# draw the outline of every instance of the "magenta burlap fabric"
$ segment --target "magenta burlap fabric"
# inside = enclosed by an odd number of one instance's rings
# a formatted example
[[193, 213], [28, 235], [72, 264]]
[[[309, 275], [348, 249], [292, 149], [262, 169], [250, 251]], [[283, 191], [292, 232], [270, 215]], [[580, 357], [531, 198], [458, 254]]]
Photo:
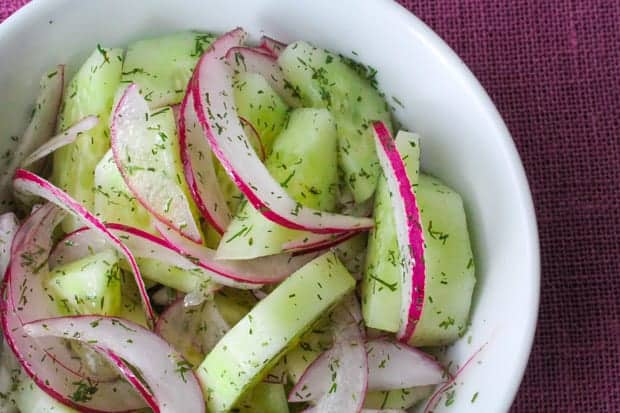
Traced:
[[[620, 0], [403, 0], [403, 4], [428, 24], [453, 47], [480, 80], [498, 107], [515, 139], [526, 169], [534, 197], [540, 231], [542, 258], [542, 293], [539, 323], [533, 352], [526, 375], [513, 407], [512, 412], [620, 412], [620, 167]], [[0, 21], [28, 1], [24, 0], [0, 0]]]

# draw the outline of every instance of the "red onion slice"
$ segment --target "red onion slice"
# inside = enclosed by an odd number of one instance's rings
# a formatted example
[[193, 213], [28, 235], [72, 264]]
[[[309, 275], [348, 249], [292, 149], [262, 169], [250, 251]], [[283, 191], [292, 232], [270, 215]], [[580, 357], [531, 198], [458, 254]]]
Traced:
[[304, 238], [288, 242], [283, 245], [282, 250], [286, 253], [299, 252], [308, 253], [316, 251], [320, 251], [329, 248], [347, 240], [354, 236], [359, 232], [347, 232], [340, 234], [307, 234]]
[[397, 238], [402, 262], [404, 276], [402, 286], [401, 323], [397, 336], [400, 341], [407, 342], [413, 334], [416, 325], [421, 316], [424, 299], [425, 282], [424, 245], [423, 232], [420, 215], [412, 185], [406, 173], [405, 166], [387, 127], [383, 122], [377, 122], [373, 125], [377, 155], [387, 182], [388, 189], [392, 195], [391, 199], [394, 215]]
[[332, 316], [334, 336], [334, 343], [332, 348], [320, 356], [311, 364], [291, 391], [288, 400], [292, 402], [310, 401], [314, 405], [303, 411], [309, 413], [334, 412], [360, 412], [363, 406], [367, 389], [368, 377], [368, 363], [362, 330], [357, 320], [357, 310], [347, 303], [338, 308]]
[[165, 340], [195, 366], [197, 366], [231, 327], [224, 319], [213, 300], [207, 300], [196, 306], [186, 306], [183, 298], [179, 298], [161, 314], [154, 331]]
[[[241, 289], [259, 288], [262, 284], [238, 282], [234, 280], [234, 276], [223, 275], [219, 272], [214, 272], [196, 264], [182, 254], [168, 242], [142, 230], [120, 224], [112, 223], [107, 225], [108, 230], [117, 237], [131, 250], [134, 257], [151, 259], [188, 271], [212, 285], [212, 291], [217, 290], [219, 284]], [[71, 233], [55, 248], [50, 257], [50, 266], [52, 267], [81, 258], [94, 252], [98, 252], [110, 247], [105, 239], [101, 237], [99, 233], [89, 228], [81, 228]], [[179, 238], [191, 244], [191, 242], [175, 232]]]
[[149, 129], [148, 118], [150, 111], [148, 103], [139, 93], [139, 87], [135, 84], [131, 84], [126, 89], [113, 111], [111, 120], [110, 133], [111, 147], [115, 162], [126, 184], [139, 202], [158, 220], [173, 228], [188, 238], [197, 242], [202, 242], [202, 237], [193, 216], [189, 202], [178, 181], [179, 177], [167, 176], [169, 171], [161, 170], [162, 165], [157, 165], [156, 160], [153, 155], [154, 146], [143, 144], [151, 140], [150, 136], [158, 133]]
[[285, 254], [274, 255], [247, 260], [222, 260], [216, 259], [216, 251], [204, 246], [183, 238], [172, 230], [156, 223], [155, 226], [165, 240], [169, 243], [170, 247], [174, 249], [180, 254], [187, 256], [199, 266], [207, 270], [238, 282], [254, 284], [257, 289], [263, 284], [268, 284], [280, 282], [317, 256], [319, 254], [307, 254], [296, 256]]
[[19, 221], [14, 213], [9, 212], [0, 215], [0, 282], [3, 278], [9, 265], [11, 253], [11, 248], [16, 233], [17, 233], [19, 226]]
[[179, 134], [181, 154], [185, 177], [193, 199], [202, 215], [215, 230], [220, 234], [224, 233], [232, 218], [214, 168], [211, 149], [199, 123], [195, 111], [192, 93], [190, 93], [192, 80], [188, 86], [188, 90], [181, 104], [179, 120]]
[[93, 128], [98, 124], [99, 120], [98, 116], [91, 115], [82, 119], [66, 130], [51, 138], [35, 150], [21, 162], [21, 167], [26, 167], [44, 158], [48, 155], [60, 148], [74, 142], [79, 136], [81, 134]]
[[26, 130], [12, 151], [12, 156], [9, 162], [2, 169], [0, 176], [0, 187], [4, 189], [0, 195], [0, 205], [5, 205], [11, 196], [11, 191], [5, 190], [11, 181], [14, 173], [23, 159], [37, 148], [45, 143], [48, 139], [54, 135], [59, 110], [62, 98], [64, 85], [64, 65], [58, 65], [50, 72], [45, 74], [41, 77], [39, 95], [35, 104], [35, 108], [33, 116]]
[[368, 387], [369, 391], [384, 391], [443, 383], [445, 375], [443, 367], [435, 360], [425, 353], [417, 349], [404, 344], [383, 339], [367, 341], [366, 346], [366, 351], [368, 355], [369, 376]]
[[130, 250], [124, 245], [122, 241], [108, 230], [105, 225], [82, 205], [76, 201], [63, 191], [44, 179], [26, 170], [20, 169], [16, 172], [13, 182], [14, 188], [18, 191], [41, 197], [64, 209], [83, 221], [85, 225], [97, 232], [109, 242], [112, 247], [119, 251], [128, 262], [131, 267], [142, 300], [142, 304], [149, 322], [154, 326], [155, 316], [149, 300], [145, 285], [134, 257]]
[[147, 401], [152, 406], [156, 406], [161, 413], [189, 412], [205, 412], [205, 404], [199, 383], [190, 366], [168, 343], [152, 332], [134, 323], [119, 318], [98, 316], [74, 316], [46, 319], [29, 323], [24, 326], [24, 330], [29, 336], [37, 338], [54, 337], [75, 340], [100, 350], [102, 349], [117, 356], [139, 370], [144, 381], [152, 391], [152, 395], [142, 394], [146, 397], [153, 397]]
[[235, 34], [238, 30], [224, 35], [214, 42], [209, 50], [203, 54], [196, 68], [196, 82], [193, 87], [194, 103], [199, 120], [208, 139], [212, 150], [233, 181], [246, 196], [251, 204], [267, 218], [285, 227], [319, 233], [335, 233], [370, 228], [373, 224], [372, 219], [347, 216], [324, 212], [305, 207], [294, 201], [269, 173], [251, 146], [238, 118], [232, 90], [232, 68], [221, 60], [227, 50], [221, 46], [226, 43], [226, 38]]
[[287, 44], [273, 38], [266, 36], [261, 36], [259, 47], [269, 52], [276, 57], [280, 55], [283, 50], [287, 47]]
[[[3, 293], [0, 302], [2, 328], [6, 341], [25, 371], [39, 387], [56, 400], [85, 412], [119, 412], [132, 411], [146, 405], [129, 383], [121, 380], [112, 381], [94, 376], [86, 370], [80, 359], [66, 346], [64, 341], [54, 338], [34, 340], [23, 333], [23, 325], [32, 320], [54, 316], [58, 314], [58, 308], [48, 295], [42, 282], [48, 272], [46, 263], [52, 243], [51, 235], [53, 230], [65, 217], [64, 211], [49, 203], [37, 210], [24, 222], [14, 240], [10, 268], [6, 276]], [[97, 384], [97, 392], [87, 392]], [[115, 400], [114, 405], [110, 405], [110, 400]]]

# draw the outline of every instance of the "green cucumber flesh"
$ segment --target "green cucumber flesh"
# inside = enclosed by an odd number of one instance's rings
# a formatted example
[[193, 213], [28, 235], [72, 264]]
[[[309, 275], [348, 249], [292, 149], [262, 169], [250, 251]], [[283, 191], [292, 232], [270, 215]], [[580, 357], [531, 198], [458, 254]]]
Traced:
[[127, 186], [114, 160], [112, 151], [108, 150], [95, 169], [95, 173], [94, 186], [95, 190], [94, 199], [94, 213], [103, 221], [107, 223], [112, 223], [129, 224], [132, 226], [154, 234], [156, 233], [151, 220], [149, 213], [137, 200]]
[[138, 83], [141, 93], [148, 102], [151, 108], [177, 104], [181, 102], [195, 66], [202, 53], [208, 48], [215, 38], [212, 34], [195, 32], [180, 32], [174, 34], [138, 41], [129, 45], [123, 66], [122, 83]]
[[15, 383], [16, 387], [15, 391], [11, 395], [19, 411], [23, 413], [31, 412], [35, 413], [77, 413], [79, 412], [57, 401], [42, 390], [28, 377], [21, 372]]
[[98, 314], [112, 316], [119, 315], [121, 308], [121, 270], [119, 266], [119, 259], [114, 251], [108, 249], [104, 251], [55, 268], [51, 273], [46, 284], [48, 290], [63, 314]]
[[205, 359], [198, 369], [197, 374], [202, 384], [208, 407], [212, 413], [228, 412], [246, 391], [253, 387], [278, 361], [285, 352], [296, 345], [300, 337], [324, 313], [338, 302], [343, 296], [354, 288], [355, 281], [333, 253], [327, 253], [311, 261], [280, 284], [277, 288], [261, 301], [240, 321], [228, 332]]
[[[377, 191], [375, 197], [375, 206], [374, 210], [375, 226], [370, 232], [368, 239], [368, 248], [362, 285], [361, 303], [363, 316], [367, 327], [393, 332], [398, 331], [400, 323], [401, 290], [400, 286], [402, 274], [400, 263], [400, 256], [396, 236], [393, 209], [385, 178], [382, 174], [379, 180]], [[419, 139], [416, 135], [400, 131], [396, 137], [396, 145], [404, 161], [406, 170], [411, 183], [415, 185], [418, 179], [420, 150], [419, 145]]]
[[283, 51], [278, 60], [286, 78], [300, 95], [305, 106], [328, 108], [332, 113], [338, 126], [339, 142], [339, 161], [347, 183], [353, 192], [356, 202], [360, 203], [371, 197], [375, 190], [380, 170], [376, 154], [373, 134], [369, 124], [374, 121], [384, 121], [390, 128], [391, 116], [388, 105], [369, 80], [363, 77], [342, 58], [304, 42], [296, 42], [291, 44]]
[[[326, 109], [295, 109], [291, 114], [287, 127], [274, 142], [273, 151], [266, 162], [266, 166], [271, 174], [297, 202], [305, 206], [325, 211], [333, 211], [336, 206], [338, 187], [337, 148], [337, 137], [335, 124], [331, 115]], [[279, 225], [267, 219], [249, 204], [244, 203], [225, 232], [218, 248], [218, 258], [245, 259], [280, 253], [287, 242], [305, 238], [307, 233], [297, 230], [292, 230]]]
[[[75, 142], [55, 151], [53, 157], [53, 169], [51, 181], [91, 211], [94, 205], [94, 182], [95, 168], [110, 146], [108, 121], [111, 111], [114, 97], [119, 85], [122, 67], [123, 49], [104, 49], [98, 46], [72, 79], [65, 92], [60, 112], [58, 126], [59, 131], [65, 130], [87, 115], [97, 115], [99, 119], [98, 126], [80, 135]], [[81, 226], [75, 217], [69, 215], [62, 225], [65, 232], [69, 232]]]
[[410, 342], [414, 346], [433, 346], [447, 344], [455, 340], [466, 331], [472, 295], [475, 284], [475, 268], [463, 202], [459, 194], [436, 178], [426, 175], [420, 175], [417, 188], [417, 199], [424, 231], [425, 249], [424, 257], [426, 269], [425, 296], [421, 317], [417, 324]]
[[289, 409], [286, 392], [283, 384], [262, 382], [258, 384], [245, 395], [243, 400], [238, 403], [236, 407], [232, 409], [232, 412], [239, 413], [289, 413]]
[[333, 340], [332, 333], [329, 327], [329, 317], [322, 317], [313, 328], [302, 336], [297, 346], [289, 351], [282, 360], [285, 364], [289, 381], [294, 384], [297, 383], [310, 364], [324, 352], [332, 346]]
[[260, 74], [244, 72], [236, 75], [233, 85], [234, 96], [237, 107], [238, 115], [249, 121], [255, 128], [267, 156], [271, 153], [271, 150], [274, 140], [279, 134], [285, 126], [287, 121], [289, 108], [279, 95], [273, 90], [269, 84]]
[[256, 298], [249, 290], [241, 290], [225, 287], [215, 293], [214, 298], [215, 303], [223, 318], [231, 327], [236, 324], [258, 303]]

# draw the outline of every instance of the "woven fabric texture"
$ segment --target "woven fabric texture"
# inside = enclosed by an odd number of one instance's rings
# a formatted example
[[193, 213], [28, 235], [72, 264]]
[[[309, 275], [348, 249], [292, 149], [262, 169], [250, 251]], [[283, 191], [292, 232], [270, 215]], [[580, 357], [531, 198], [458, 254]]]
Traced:
[[[480, 80], [498, 107], [514, 137], [524, 163], [534, 197], [540, 232], [542, 259], [541, 307], [535, 345], [525, 377], [512, 409], [513, 413], [546, 412], [620, 412], [620, 206], [620, 0], [403, 0], [402, 4], [427, 23], [453, 47]], [[28, 0], [0, 0], [1, 21]]]

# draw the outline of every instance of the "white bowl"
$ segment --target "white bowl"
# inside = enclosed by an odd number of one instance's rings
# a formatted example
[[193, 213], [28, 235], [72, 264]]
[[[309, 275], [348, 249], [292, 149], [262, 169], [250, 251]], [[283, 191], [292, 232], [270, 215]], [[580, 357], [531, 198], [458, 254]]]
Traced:
[[465, 336], [446, 351], [445, 360], [461, 365], [486, 342], [485, 348], [459, 377], [453, 404], [447, 408], [443, 402], [436, 411], [469, 412], [503, 412], [508, 410], [519, 386], [528, 359], [536, 324], [539, 294], [539, 256], [536, 224], [530, 192], [519, 157], [509, 133], [490, 99], [469, 70], [445, 43], [419, 20], [395, 3], [381, 0], [254, 0], [191, 0], [177, 1], [155, 0], [40, 0], [32, 2], [0, 25], [0, 120], [1, 130], [0, 154], [10, 148], [9, 136], [21, 134], [36, 93], [39, 76], [54, 64], [67, 62], [74, 69], [98, 43], [108, 46], [124, 46], [131, 40], [178, 30], [197, 29], [219, 32], [242, 26], [257, 37], [263, 32], [285, 41], [303, 39], [355, 58], [378, 69], [378, 79], [388, 98], [395, 95], [405, 107], [395, 105], [397, 118], [408, 128], [422, 135], [423, 168], [458, 189], [465, 199], [476, 254], [478, 282], [473, 306], [471, 327]]

